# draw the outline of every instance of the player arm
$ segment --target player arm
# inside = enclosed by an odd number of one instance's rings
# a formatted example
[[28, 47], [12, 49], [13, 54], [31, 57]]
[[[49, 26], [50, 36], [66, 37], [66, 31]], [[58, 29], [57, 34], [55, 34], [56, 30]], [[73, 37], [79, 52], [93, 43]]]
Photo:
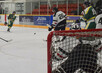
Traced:
[[16, 15], [13, 19], [14, 22], [16, 18]]
[[53, 21], [51, 25], [49, 26], [51, 27], [47, 26], [49, 27], [48, 30], [50, 31], [54, 28], [57, 23], [57, 19], [54, 15], [53, 17]]
[[51, 31], [55, 26], [56, 25], [52, 23], [50, 27], [50, 25], [46, 25], [48, 26], [48, 31]]
[[11, 13], [8, 17], [8, 19], [11, 19]]
[[85, 23], [88, 19], [89, 14], [87, 12], [85, 15], [84, 14], [80, 20], [81, 21], [85, 21]]
[[88, 9], [83, 11], [83, 15], [84, 14], [80, 20], [85, 22], [89, 19], [90, 13], [91, 11], [89, 7]]

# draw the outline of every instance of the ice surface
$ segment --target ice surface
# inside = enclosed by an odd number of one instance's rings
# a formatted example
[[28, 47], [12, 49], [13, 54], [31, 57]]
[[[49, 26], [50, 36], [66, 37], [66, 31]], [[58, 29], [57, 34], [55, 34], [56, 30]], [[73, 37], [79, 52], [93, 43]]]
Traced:
[[[44, 38], [46, 41], [47, 37], [48, 33], [49, 33], [47, 29], [32, 28], [20, 27], [13, 27], [11, 28], [11, 32], [7, 32], [6, 29], [7, 31], [7, 26], [0, 26], [0, 37], [4, 38], [4, 39], [8, 40], [12, 39], [12, 41], [10, 42], [6, 42], [0, 39], [0, 73], [47, 73], [47, 42], [43, 41]], [[37, 34], [34, 34], [35, 33]]]

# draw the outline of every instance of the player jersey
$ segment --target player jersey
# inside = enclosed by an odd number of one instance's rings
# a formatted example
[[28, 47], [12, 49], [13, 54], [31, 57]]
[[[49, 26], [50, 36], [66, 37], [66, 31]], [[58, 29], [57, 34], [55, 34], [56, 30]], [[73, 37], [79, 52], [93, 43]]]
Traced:
[[102, 14], [100, 14], [96, 16], [95, 21], [97, 25], [96, 24], [96, 29], [102, 28]]
[[[95, 19], [96, 15], [96, 13], [95, 9], [91, 6], [87, 7], [84, 11], [84, 14], [82, 18], [82, 20], [86, 21], [90, 21], [90, 20]], [[94, 21], [95, 20], [93, 20], [93, 21]]]
[[11, 13], [8, 17], [8, 19], [12, 19], [14, 21], [16, 18], [16, 16], [12, 14]]
[[51, 24], [55, 24], [55, 25], [64, 20], [65, 18], [66, 20], [66, 14], [64, 12], [60, 11], [56, 12], [53, 16], [53, 23]]

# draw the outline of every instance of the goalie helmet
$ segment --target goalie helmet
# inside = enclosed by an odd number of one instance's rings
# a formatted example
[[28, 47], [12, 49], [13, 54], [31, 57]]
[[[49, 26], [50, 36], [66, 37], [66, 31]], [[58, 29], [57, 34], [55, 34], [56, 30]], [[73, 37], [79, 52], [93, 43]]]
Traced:
[[71, 30], [76, 30], [80, 29], [80, 26], [76, 23], [72, 23], [70, 29]]

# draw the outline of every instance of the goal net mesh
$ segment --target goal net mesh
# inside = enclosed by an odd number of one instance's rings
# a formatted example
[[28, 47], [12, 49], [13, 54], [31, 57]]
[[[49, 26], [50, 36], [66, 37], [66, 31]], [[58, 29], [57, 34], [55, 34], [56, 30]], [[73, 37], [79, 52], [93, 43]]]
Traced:
[[102, 73], [101, 69], [102, 65], [102, 57], [101, 55], [102, 51], [101, 53], [102, 45], [101, 46], [102, 38], [102, 29], [90, 29], [88, 30], [77, 30], [61, 31], [54, 31], [50, 33], [49, 34], [47, 40], [47, 48], [48, 52], [47, 50], [48, 62], [48, 73]]

